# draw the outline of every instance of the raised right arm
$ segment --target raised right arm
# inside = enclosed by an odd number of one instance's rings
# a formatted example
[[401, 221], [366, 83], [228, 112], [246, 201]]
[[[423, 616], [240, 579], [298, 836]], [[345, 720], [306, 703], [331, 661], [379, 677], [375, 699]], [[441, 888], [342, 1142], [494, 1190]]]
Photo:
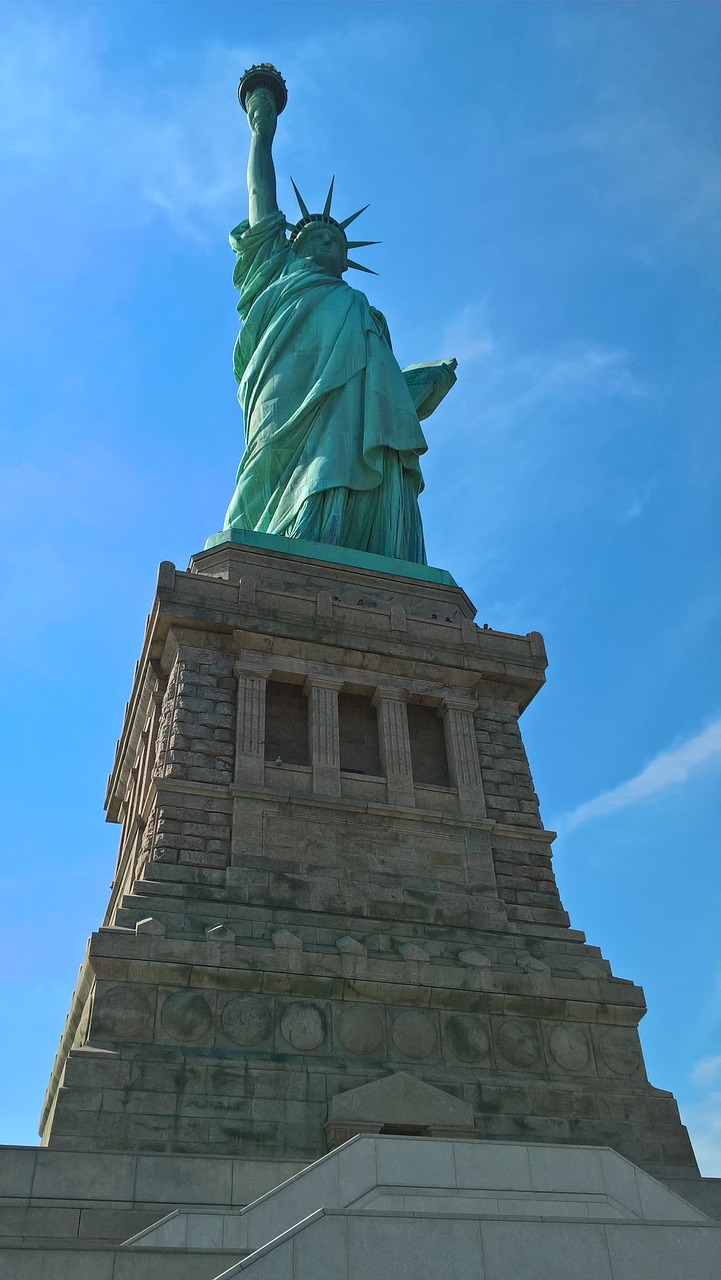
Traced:
[[276, 194], [276, 178], [272, 154], [272, 144], [277, 122], [277, 112], [272, 94], [266, 88], [259, 88], [249, 96], [247, 103], [247, 119], [252, 133], [247, 172], [247, 179], [249, 202], [249, 221], [251, 228], [263, 218], [278, 210]]

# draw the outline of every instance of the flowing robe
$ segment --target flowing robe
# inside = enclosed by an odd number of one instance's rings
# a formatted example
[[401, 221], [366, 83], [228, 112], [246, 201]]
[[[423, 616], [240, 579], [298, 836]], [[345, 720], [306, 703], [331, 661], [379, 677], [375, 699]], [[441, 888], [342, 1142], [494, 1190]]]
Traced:
[[427, 448], [411, 395], [391, 349], [386, 322], [361, 293], [295, 253], [286, 241], [284, 215], [274, 212], [251, 228], [246, 220], [233, 230], [229, 240], [237, 255], [233, 282], [240, 291], [238, 309], [243, 324], [234, 349], [234, 367], [244, 419], [246, 444], [224, 528], [237, 527], [345, 546], [425, 564], [426, 560], [417, 497], [423, 486], [418, 458]]

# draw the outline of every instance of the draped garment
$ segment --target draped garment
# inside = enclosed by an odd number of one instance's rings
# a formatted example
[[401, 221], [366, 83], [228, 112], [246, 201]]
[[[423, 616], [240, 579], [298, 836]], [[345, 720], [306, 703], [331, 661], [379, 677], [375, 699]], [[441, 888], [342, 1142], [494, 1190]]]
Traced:
[[234, 367], [245, 430], [245, 445], [224, 527], [237, 527], [336, 544], [425, 564], [424, 542], [417, 498], [423, 486], [418, 458], [427, 448], [410, 392], [392, 351], [384, 317], [370, 306], [364, 294], [295, 253], [286, 240], [284, 215], [275, 212], [251, 227], [244, 220], [229, 236], [237, 257], [233, 280], [240, 293], [238, 309], [243, 324], [234, 348]]

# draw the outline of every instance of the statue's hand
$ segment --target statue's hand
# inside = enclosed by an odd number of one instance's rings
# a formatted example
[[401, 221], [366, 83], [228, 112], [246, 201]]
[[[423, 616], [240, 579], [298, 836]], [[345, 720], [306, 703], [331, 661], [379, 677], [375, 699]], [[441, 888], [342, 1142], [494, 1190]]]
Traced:
[[259, 88], [247, 99], [247, 119], [253, 136], [264, 141], [271, 142], [275, 134], [277, 123], [277, 111], [272, 94], [266, 88]]

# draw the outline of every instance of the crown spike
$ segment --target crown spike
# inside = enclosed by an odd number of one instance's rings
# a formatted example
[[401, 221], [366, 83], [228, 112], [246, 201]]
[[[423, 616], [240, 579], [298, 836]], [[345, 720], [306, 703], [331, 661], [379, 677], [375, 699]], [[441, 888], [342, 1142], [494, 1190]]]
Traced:
[[347, 249], [354, 249], [360, 247], [365, 247], [380, 244], [380, 241], [347, 241]]
[[310, 212], [305, 203], [294, 181], [291, 176], [291, 181], [296, 197], [303, 218], [310, 218]]
[[331, 206], [335, 179], [333, 174], [330, 184], [324, 207], [323, 212], [323, 217], [329, 217], [331, 210]]
[[378, 273], [371, 269], [367, 267], [357, 263], [347, 258], [347, 266], [354, 269], [370, 274], [378, 275]]
[[340, 227], [344, 230], [368, 208], [370, 204], [367, 204], [344, 220], [340, 223]]

